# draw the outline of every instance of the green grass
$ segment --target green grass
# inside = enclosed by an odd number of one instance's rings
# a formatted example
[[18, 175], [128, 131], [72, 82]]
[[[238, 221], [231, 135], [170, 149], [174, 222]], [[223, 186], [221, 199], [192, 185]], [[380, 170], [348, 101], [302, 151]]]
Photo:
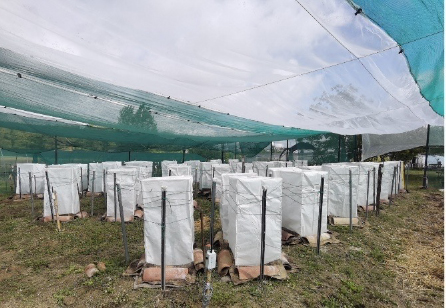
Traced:
[[[322, 247], [321, 255], [316, 255], [315, 249], [304, 245], [284, 246], [283, 250], [298, 270], [283, 281], [268, 281], [262, 284], [256, 281], [237, 286], [221, 281], [217, 274], [213, 275], [213, 294], [211, 305], [217, 307], [414, 307], [443, 305], [443, 211], [443, 194], [433, 189], [423, 190], [418, 188], [420, 176], [410, 183], [411, 193], [398, 196], [391, 207], [385, 206], [380, 216], [370, 215], [367, 224], [362, 228], [355, 228], [352, 233], [348, 228], [329, 226], [341, 243]], [[198, 274], [196, 284], [163, 293], [159, 290], [145, 289], [132, 290], [133, 280], [120, 274], [126, 269], [120, 224], [101, 222], [96, 215], [105, 213], [105, 205], [102, 197], [95, 198], [95, 216], [63, 224], [63, 232], [57, 232], [55, 224], [38, 222], [31, 219], [29, 201], [11, 201], [3, 194], [0, 198], [0, 256], [0, 298], [2, 305], [18, 307], [55, 307], [60, 306], [95, 307], [200, 307], [204, 278], [202, 274]], [[126, 224], [131, 259], [138, 259], [143, 253], [143, 221]], [[105, 262], [107, 269], [90, 279], [85, 276], [84, 269], [87, 264], [100, 261]], [[199, 203], [207, 217], [210, 210], [210, 201], [199, 198]], [[83, 198], [82, 209], [90, 212], [90, 198]], [[208, 219], [205, 218], [204, 241], [209, 242]], [[199, 228], [194, 235], [197, 246], [201, 246], [201, 236]], [[42, 201], [37, 200], [36, 207], [41, 215]], [[199, 215], [196, 211], [194, 218], [199, 222]], [[217, 208], [216, 216], [218, 222], [219, 216]], [[217, 222], [216, 231], [221, 228]]]

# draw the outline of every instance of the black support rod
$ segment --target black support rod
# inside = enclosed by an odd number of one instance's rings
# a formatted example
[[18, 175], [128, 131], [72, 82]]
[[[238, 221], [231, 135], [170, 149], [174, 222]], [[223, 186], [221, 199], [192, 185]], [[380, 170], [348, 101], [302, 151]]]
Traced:
[[429, 141], [430, 129], [430, 125], [428, 125], [427, 130], [426, 144], [425, 162], [423, 180], [423, 188], [428, 188], [428, 181], [427, 172], [428, 164], [429, 146]]
[[317, 253], [319, 256], [320, 252], [320, 248], [321, 234], [322, 221], [323, 217], [322, 218], [323, 201], [324, 181], [324, 177], [321, 177], [320, 189], [319, 200], [319, 211], [318, 220], [317, 239]]
[[165, 240], [166, 218], [166, 188], [162, 186], [162, 194], [161, 221], [161, 285], [163, 292], [166, 288], [165, 277]]
[[262, 195], [261, 216], [261, 247], [260, 268], [260, 281], [264, 281], [264, 270], [265, 250], [265, 233], [266, 227], [265, 229], [266, 221], [266, 202], [267, 190], [264, 186]]

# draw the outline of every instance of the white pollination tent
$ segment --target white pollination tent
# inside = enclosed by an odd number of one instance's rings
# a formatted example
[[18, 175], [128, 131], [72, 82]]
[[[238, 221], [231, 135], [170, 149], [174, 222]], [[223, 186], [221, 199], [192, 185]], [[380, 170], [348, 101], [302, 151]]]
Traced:
[[169, 165], [176, 165], [177, 163], [178, 162], [174, 160], [174, 161], [165, 160], [161, 162], [162, 176], [163, 177], [167, 177], [169, 174]]
[[304, 170], [297, 168], [272, 168], [271, 173], [273, 178], [282, 178], [282, 226], [287, 229], [297, 233], [302, 237], [311, 236], [316, 236], [318, 224], [320, 199], [320, 190], [321, 178], [324, 177], [324, 189], [322, 209], [321, 230], [322, 234], [327, 231], [327, 207], [328, 177], [328, 173], [323, 171]]
[[212, 185], [212, 165], [216, 163], [208, 162], [202, 162], [200, 163], [199, 182], [199, 189], [210, 189]]
[[167, 266], [172, 265], [181, 265], [190, 264], [193, 260], [194, 227], [193, 206], [192, 176], [170, 176], [172, 177], [154, 178], [146, 179], [141, 181], [144, 204], [144, 234], [145, 256], [146, 262], [152, 264], [161, 265], [161, 232], [162, 188], [166, 189], [166, 216], [165, 239], [165, 261]]
[[294, 166], [297, 167], [308, 166], [308, 160], [294, 160]]
[[282, 180], [277, 178], [255, 177], [229, 177], [229, 184], [228, 229], [228, 242], [234, 256], [235, 266], [255, 266], [260, 265], [261, 239], [261, 229], [262, 187], [267, 188], [265, 235], [265, 264], [281, 258], [282, 197]]
[[[80, 212], [80, 207], [79, 196], [77, 188], [78, 178], [77, 180], [78, 174], [75, 167], [58, 168], [48, 168], [46, 170], [50, 184], [50, 191], [56, 193], [57, 197], [59, 215], [76, 214]], [[44, 216], [50, 216], [51, 214], [50, 202], [48, 192], [48, 187], [45, 180], [44, 189]], [[55, 210], [53, 213], [55, 218], [56, 213]], [[53, 200], [51, 201], [53, 205], [54, 206]]]
[[215, 159], [208, 161], [213, 164], [222, 164], [222, 160], [220, 159]]
[[169, 165], [168, 168], [168, 176], [192, 176], [192, 173], [191, 168], [189, 165], [185, 164], [179, 164], [177, 165]]
[[[253, 164], [251, 163], [245, 163], [245, 173], [248, 173], [253, 172]], [[236, 173], [242, 173], [243, 171], [243, 162], [238, 162], [236, 168]]]
[[125, 162], [125, 166], [134, 167], [144, 167], [144, 178], [152, 177], [153, 169], [153, 162], [151, 161], [128, 161], [130, 162]]
[[16, 189], [16, 194], [30, 194], [29, 179], [29, 173], [31, 173], [32, 187], [32, 192], [38, 194], [44, 193], [45, 173], [45, 164], [27, 163], [18, 163], [17, 166]]
[[[89, 176], [88, 191], [93, 191], [93, 187], [95, 193], [99, 192], [103, 192], [103, 168], [102, 163], [89, 163]], [[93, 185], [93, 175], [94, 177], [94, 188]]]
[[342, 218], [350, 217], [350, 199], [349, 176], [349, 170], [353, 171], [352, 172], [352, 216], [353, 218], [357, 217], [357, 196], [359, 172], [359, 167], [357, 166], [341, 164], [322, 164], [322, 170], [328, 172], [329, 183], [328, 200], [328, 214], [337, 217], [344, 217]]
[[263, 161], [254, 161], [253, 164], [253, 169], [255, 173], [260, 176], [267, 176], [267, 169], [276, 167], [280, 167], [282, 166], [278, 163], [280, 162], [273, 161], [269, 162]]
[[212, 171], [213, 179], [216, 183], [216, 193], [215, 198], [221, 201], [222, 191], [222, 182], [221, 178], [222, 174], [231, 173], [232, 173], [230, 164], [213, 164], [212, 167]]
[[229, 166], [230, 164], [231, 169], [231, 173], [236, 173], [237, 171], [237, 164], [239, 161], [239, 159], [229, 159], [228, 162]]
[[[135, 210], [137, 201], [136, 194], [137, 175], [138, 173], [137, 167], [124, 167], [126, 168], [110, 169], [106, 170], [106, 184], [107, 206], [106, 216], [115, 218], [115, 209], [114, 176], [116, 173], [116, 184], [120, 184], [124, 219], [125, 221], [129, 221], [133, 220]], [[117, 219], [120, 219], [119, 201], [118, 195], [118, 191], [116, 188], [116, 215]]]
[[200, 162], [199, 160], [190, 160], [192, 161], [187, 161], [184, 163], [188, 165], [191, 167], [191, 171], [194, 183], [195, 182], [199, 182], [199, 178]]
[[[368, 191], [368, 205], [373, 204], [373, 197], [374, 193], [373, 188], [374, 186], [376, 191], [377, 175], [379, 163], [369, 162], [358, 162], [356, 163], [349, 163], [352, 165], [358, 166], [359, 170], [358, 187], [357, 195], [358, 193], [357, 202], [358, 206], [365, 206], [367, 202], [367, 189]], [[375, 169], [375, 187], [373, 184], [373, 178], [374, 180], [373, 173]], [[369, 173], [369, 180], [367, 179]], [[369, 186], [366, 185], [369, 184]]]
[[[384, 172], [386, 175], [386, 179], [385, 177], [386, 182], [384, 184], [384, 180], [382, 186], [386, 185], [385, 189], [384, 187], [384, 192], [387, 192], [386, 198], [381, 192], [381, 199], [388, 199], [392, 192], [393, 194], [397, 193], [398, 195], [398, 184], [401, 183], [401, 162], [399, 161], [386, 161], [385, 163], [384, 161], [383, 175], [383, 179], [384, 177]], [[393, 179], [394, 175], [394, 168], [396, 168], [395, 177], [395, 179]], [[393, 191], [392, 188], [392, 181], [393, 183]], [[383, 192], [383, 187], [381, 191]]]
[[152, 164], [148, 165], [147, 164], [141, 165], [136, 164], [134, 165], [127, 165], [127, 164], [122, 168], [136, 168], [137, 172], [137, 177], [135, 187], [136, 200], [136, 204], [141, 207], [143, 203], [142, 200], [141, 184], [140, 181], [144, 179], [151, 178], [152, 176], [152, 170], [153, 165]]
[[80, 164], [64, 164], [60, 165], [50, 165], [46, 167], [49, 168], [73, 168], [75, 172], [76, 176], [75, 181], [76, 179], [76, 186], [79, 193], [82, 191], [82, 185], [81, 168], [82, 168]]
[[228, 237], [228, 228], [229, 220], [228, 213], [230, 204], [231, 204], [229, 199], [231, 198], [229, 192], [231, 189], [229, 182], [229, 178], [234, 177], [238, 178], [245, 177], [258, 177], [256, 173], [251, 172], [249, 173], [231, 173], [221, 174], [222, 189], [221, 187], [222, 193], [220, 201], [220, 216], [222, 228], [223, 236], [226, 240]]

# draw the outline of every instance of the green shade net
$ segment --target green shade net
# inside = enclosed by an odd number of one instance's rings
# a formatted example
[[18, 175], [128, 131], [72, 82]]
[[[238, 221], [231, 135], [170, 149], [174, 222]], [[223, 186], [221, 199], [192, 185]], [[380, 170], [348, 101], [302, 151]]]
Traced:
[[440, 115], [444, 116], [444, 2], [437, 0], [430, 1], [416, 0], [397, 0], [387, 1], [381, 0], [375, 1], [359, 0], [349, 1], [355, 7], [360, 7], [363, 13], [389, 34], [402, 48], [409, 64], [412, 75], [419, 86], [422, 94], [430, 103], [431, 107]]
[[[319, 134], [320, 132], [266, 124], [216, 112], [143, 91], [130, 89], [92, 80], [60, 70], [4, 49], [0, 49], [0, 104], [8, 107], [8, 112], [0, 113], [0, 126], [14, 130], [26, 131], [46, 135], [73, 138], [72, 145], [83, 149], [108, 151], [137, 151], [161, 148], [168, 151], [197, 147], [202, 148], [211, 148], [215, 145], [237, 142], [264, 143], [274, 140], [280, 140]], [[56, 120], [19, 112], [20, 110], [60, 118]], [[48, 146], [45, 141], [41, 149], [46, 150]], [[29, 143], [29, 149], [39, 146]], [[14, 146], [4, 148], [21, 150]]]

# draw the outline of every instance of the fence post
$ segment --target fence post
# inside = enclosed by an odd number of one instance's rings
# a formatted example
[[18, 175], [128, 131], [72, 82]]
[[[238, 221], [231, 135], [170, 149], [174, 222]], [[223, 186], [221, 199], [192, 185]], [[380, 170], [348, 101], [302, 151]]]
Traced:
[[323, 200], [324, 182], [324, 177], [321, 177], [320, 189], [319, 202], [319, 213], [318, 220], [317, 239], [317, 253], [319, 256], [320, 252], [320, 248], [321, 232], [322, 214], [323, 204]]
[[396, 178], [396, 167], [393, 168], [393, 173], [391, 185], [391, 192], [389, 202], [389, 206], [391, 205], [393, 197], [394, 187], [394, 183], [396, 179], [395, 176]]
[[352, 172], [350, 168], [349, 170], [349, 222], [351, 232], [352, 230], [352, 221], [353, 211], [352, 206], [353, 208], [353, 203], [352, 182]]
[[266, 202], [267, 190], [264, 186], [263, 189], [262, 197], [261, 216], [261, 248], [260, 269], [260, 281], [264, 281], [264, 270], [265, 250], [265, 233], [266, 227], [265, 229], [266, 221]]
[[377, 185], [376, 202], [376, 216], [378, 216], [380, 212], [380, 197], [381, 193], [382, 177], [383, 173], [382, 170], [383, 164], [380, 164], [378, 170], [378, 181]]
[[34, 200], [32, 186], [32, 177], [31, 172], [27, 173], [29, 174], [29, 180], [30, 194], [30, 198], [32, 210], [32, 217], [34, 220]]
[[116, 223], [117, 219], [117, 193], [116, 188], [117, 182], [116, 177], [116, 173], [114, 173], [114, 218]]
[[166, 187], [162, 187], [162, 197], [161, 218], [161, 284], [163, 292], [166, 288], [165, 283], [165, 240], [166, 218]]
[[427, 172], [428, 164], [429, 146], [429, 141], [430, 129], [430, 125], [428, 125], [427, 130], [426, 146], [425, 149], [426, 149], [425, 160], [424, 172], [423, 179], [423, 188], [428, 188], [428, 181]]
[[93, 171], [92, 178], [92, 182], [91, 199], [91, 216], [93, 216], [94, 210], [94, 198], [95, 188], [94, 190], [95, 184], [95, 171]]
[[117, 184], [118, 193], [118, 197], [120, 213], [121, 223], [121, 227], [123, 239], [124, 248], [125, 252], [125, 256], [126, 264], [130, 263], [129, 262], [129, 257], [127, 240], [127, 236], [126, 231], [124, 214], [123, 209], [122, 201], [121, 188], [119, 184]]
[[103, 173], [103, 190], [104, 202], [104, 206], [107, 207], [107, 199], [106, 182], [106, 171], [104, 168]]
[[45, 171], [45, 175], [47, 184], [47, 189], [48, 197], [50, 205], [50, 208], [52, 220], [54, 220], [54, 213], [53, 208], [52, 195], [50, 187], [49, 176], [48, 178], [48, 173], [49, 172]]
[[377, 168], [373, 167], [373, 211], [376, 211], [376, 169]]
[[367, 185], [366, 202], [366, 220], [368, 217], [368, 211], [369, 195], [370, 174], [370, 170], [368, 170], [367, 175]]
[[21, 175], [20, 168], [18, 168], [18, 173], [19, 189], [19, 197], [21, 200], [22, 196], [22, 192], [21, 179]]

